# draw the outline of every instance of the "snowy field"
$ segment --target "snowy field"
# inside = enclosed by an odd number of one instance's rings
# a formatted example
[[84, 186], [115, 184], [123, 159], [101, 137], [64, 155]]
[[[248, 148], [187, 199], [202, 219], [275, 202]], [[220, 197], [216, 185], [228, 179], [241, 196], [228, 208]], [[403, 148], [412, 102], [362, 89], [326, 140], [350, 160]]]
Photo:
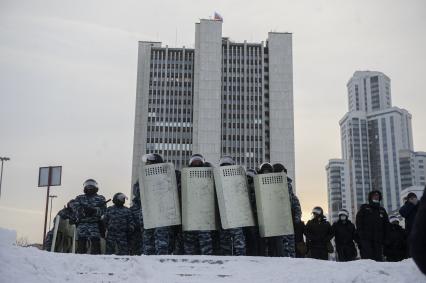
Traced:
[[426, 277], [420, 273], [412, 260], [408, 260], [398, 263], [377, 263], [373, 261], [365, 260], [346, 263], [341, 263], [303, 259], [247, 257], [185, 256], [95, 256], [51, 253], [32, 248], [25, 248], [13, 246], [15, 241], [16, 233], [0, 228], [0, 282], [120, 282], [246, 282], [295, 282], [302, 283], [339, 282], [345, 283], [352, 282], [405, 282], [409, 283], [426, 282]]

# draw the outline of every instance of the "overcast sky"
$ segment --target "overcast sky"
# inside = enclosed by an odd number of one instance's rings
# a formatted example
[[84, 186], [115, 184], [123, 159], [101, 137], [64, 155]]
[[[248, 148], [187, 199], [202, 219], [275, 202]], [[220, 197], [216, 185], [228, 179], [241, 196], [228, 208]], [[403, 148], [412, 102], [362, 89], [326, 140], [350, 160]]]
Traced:
[[306, 219], [313, 206], [320, 205], [327, 211], [327, 193], [325, 166], [329, 158], [341, 157], [338, 120], [347, 112], [346, 83], [356, 70], [380, 70], [391, 78], [393, 105], [409, 110], [413, 117], [414, 144], [416, 150], [426, 150], [425, 72], [426, 60], [426, 1], [359, 1], [319, 1], [250, 1], [246, 0], [130, 1], [36, 1], [0, 0], [0, 155], [12, 158], [5, 164], [0, 209], [0, 226], [17, 230], [20, 236], [27, 236], [31, 242], [41, 241], [46, 190], [37, 187], [38, 166], [63, 165], [63, 185], [52, 190], [59, 196], [54, 202], [54, 213], [70, 199], [81, 193], [84, 180], [90, 177], [96, 179], [100, 185], [100, 192], [109, 198], [118, 190], [128, 194], [130, 186], [136, 80], [137, 44], [138, 40], [157, 40], [169, 45], [194, 47], [194, 23], [201, 18], [210, 18], [216, 10], [224, 17], [223, 35], [237, 41], [264, 41], [269, 31], [293, 32], [296, 165], [297, 190]]

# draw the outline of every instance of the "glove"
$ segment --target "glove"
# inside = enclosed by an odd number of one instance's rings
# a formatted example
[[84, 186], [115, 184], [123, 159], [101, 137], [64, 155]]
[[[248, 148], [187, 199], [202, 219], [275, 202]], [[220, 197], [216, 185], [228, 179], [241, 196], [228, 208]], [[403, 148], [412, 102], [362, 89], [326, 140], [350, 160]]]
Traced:
[[84, 214], [87, 216], [91, 216], [95, 215], [97, 211], [96, 208], [90, 207], [85, 207], [84, 210]]

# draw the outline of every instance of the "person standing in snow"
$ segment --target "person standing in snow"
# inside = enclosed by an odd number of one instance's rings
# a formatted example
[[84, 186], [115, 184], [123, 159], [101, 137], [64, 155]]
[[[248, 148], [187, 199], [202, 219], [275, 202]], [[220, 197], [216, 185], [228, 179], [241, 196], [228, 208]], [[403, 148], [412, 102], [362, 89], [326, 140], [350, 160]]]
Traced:
[[334, 238], [335, 236], [336, 249], [338, 257], [338, 261], [342, 261], [342, 262], [355, 260], [357, 255], [357, 251], [354, 243], [357, 239], [356, 236], [356, 232], [355, 225], [348, 219], [349, 215], [348, 211], [345, 209], [341, 209], [338, 213], [339, 220], [332, 224], [332, 231]]
[[[291, 178], [287, 177], [287, 183], [291, 208], [293, 225], [294, 231], [296, 225], [301, 222], [301, 218], [302, 214], [300, 202], [298, 198], [295, 194], [293, 190], [292, 182], [293, 182]], [[293, 234], [291, 235], [286, 235], [282, 236], [283, 244], [283, 257], [296, 257], [295, 235]], [[273, 165], [273, 169], [274, 173], [283, 172], [287, 174], [287, 170], [284, 165], [280, 164], [281, 163], [277, 163]]]
[[[183, 231], [184, 255], [213, 255], [213, 242], [212, 235], [211, 231]], [[194, 168], [201, 167], [205, 167], [205, 161], [204, 157], [200, 154], [193, 154], [189, 160], [188, 167]]]
[[[173, 232], [173, 226], [164, 226], [162, 227], [152, 228], [148, 229], [144, 229], [143, 234], [143, 253], [146, 255], [166, 255], [171, 253], [170, 250]], [[143, 156], [142, 158], [143, 162], [147, 165], [164, 163], [162, 156], [156, 153], [151, 153]]]
[[125, 200], [128, 198], [122, 193], [116, 193], [113, 198], [114, 205], [107, 208], [106, 213], [102, 216], [102, 220], [104, 223], [107, 230], [106, 235], [106, 254], [127, 255], [129, 254], [129, 237], [134, 230], [134, 224], [133, 217], [132, 213], [130, 209], [124, 206]]
[[75, 201], [70, 204], [73, 210], [76, 214], [77, 236], [78, 240], [77, 245], [77, 253], [84, 254], [88, 252], [90, 244], [90, 254], [100, 254], [100, 237], [101, 239], [100, 226], [101, 216], [105, 213], [106, 205], [105, 197], [97, 194], [98, 190], [98, 185], [96, 181], [92, 179], [88, 179], [83, 183], [84, 194], [76, 197]]
[[[246, 255], [245, 237], [243, 231], [243, 227], [236, 227], [238, 228], [222, 229], [219, 232], [220, 250], [221, 254], [226, 256], [231, 255], [238, 256], [242, 256]], [[225, 156], [220, 159], [219, 166], [230, 166], [235, 165], [235, 162], [231, 156]]]
[[323, 214], [323, 209], [320, 207], [314, 207], [313, 211], [312, 209], [313, 218], [307, 222], [305, 229], [306, 241], [307, 241], [308, 257], [316, 259], [328, 260], [328, 246], [332, 237], [331, 225]]
[[410, 254], [418, 267], [426, 276], [426, 185], [424, 191], [419, 204], [418, 211], [411, 231], [410, 238]]
[[135, 181], [137, 182], [133, 185], [132, 192], [132, 203], [130, 207], [131, 212], [133, 217], [134, 226], [134, 230], [131, 234], [129, 240], [130, 255], [142, 255], [142, 243], [143, 223], [142, 208], [140, 194], [140, 190], [139, 181]]
[[368, 203], [361, 206], [356, 216], [356, 225], [359, 238], [359, 246], [362, 259], [371, 259], [377, 261], [383, 261], [383, 247], [389, 226], [388, 216], [386, 211], [380, 204], [382, 196], [380, 191], [375, 190], [370, 192], [368, 196]]
[[389, 232], [386, 239], [384, 247], [384, 254], [386, 258], [386, 261], [393, 262], [401, 261], [406, 258], [407, 252], [407, 237], [405, 232], [403, 228], [399, 224], [399, 219], [395, 216], [391, 216], [389, 219], [390, 224], [389, 228]]
[[412, 192], [410, 192], [407, 196], [404, 205], [400, 208], [399, 212], [401, 216], [405, 218], [405, 228], [408, 235], [409, 236], [411, 232], [415, 217], [419, 206], [419, 202], [416, 194]]

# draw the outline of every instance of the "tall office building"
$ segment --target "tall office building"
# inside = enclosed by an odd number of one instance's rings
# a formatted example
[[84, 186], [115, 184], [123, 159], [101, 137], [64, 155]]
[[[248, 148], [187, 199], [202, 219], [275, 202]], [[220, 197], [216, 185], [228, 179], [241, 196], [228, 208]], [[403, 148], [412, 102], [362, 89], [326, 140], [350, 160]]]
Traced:
[[[338, 211], [343, 208], [347, 208], [350, 204], [350, 198], [349, 183], [350, 179], [349, 172], [349, 161], [342, 159], [331, 159], [326, 167], [327, 177], [328, 185], [327, 183], [328, 191], [328, 209], [329, 213], [328, 217], [331, 222], [338, 220]], [[350, 213], [349, 217], [351, 217], [352, 210], [348, 209], [349, 213]]]
[[416, 152], [409, 150], [401, 150], [399, 153], [399, 158], [401, 177], [401, 189], [403, 190], [412, 186], [423, 187], [426, 185], [426, 167], [425, 169], [426, 161], [426, 152]]
[[[349, 210], [353, 217], [362, 204], [368, 202], [368, 193], [373, 190], [381, 190], [383, 197], [383, 206], [390, 212], [394, 212], [400, 207], [401, 201], [400, 193], [403, 188], [406, 177], [402, 176], [404, 171], [401, 167], [402, 162], [400, 154], [405, 151], [413, 152], [413, 145], [411, 119], [411, 115], [408, 111], [392, 106], [390, 80], [387, 76], [380, 72], [362, 71], [356, 71], [347, 84], [348, 92], [348, 105], [349, 111], [340, 121], [342, 159], [348, 162], [349, 190], [349, 195], [346, 203], [341, 202], [340, 206]], [[334, 213], [334, 207], [330, 206], [330, 216]]]
[[195, 26], [195, 49], [163, 47], [160, 42], [139, 42], [137, 86], [132, 177], [132, 182], [136, 182], [142, 154], [153, 152], [159, 152], [167, 162], [173, 162], [178, 169], [185, 167], [192, 153], [200, 153], [213, 164], [217, 164], [221, 156], [228, 155], [234, 157], [237, 163], [252, 168], [266, 161], [273, 162], [282, 162], [287, 167], [289, 177], [295, 177], [294, 139], [292, 49], [292, 34], [286, 33], [270, 32], [265, 43], [234, 42], [222, 35], [222, 20], [201, 20]]

